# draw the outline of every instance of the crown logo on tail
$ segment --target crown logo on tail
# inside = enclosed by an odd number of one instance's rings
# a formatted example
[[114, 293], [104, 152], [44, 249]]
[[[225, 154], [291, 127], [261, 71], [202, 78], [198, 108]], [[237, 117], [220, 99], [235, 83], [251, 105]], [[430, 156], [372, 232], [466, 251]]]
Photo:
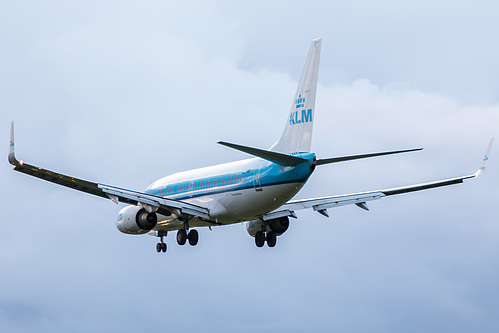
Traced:
[[298, 98], [295, 100], [296, 108], [298, 108], [303, 107], [305, 102], [305, 98], [303, 97], [302, 99], [301, 94], [300, 94]]

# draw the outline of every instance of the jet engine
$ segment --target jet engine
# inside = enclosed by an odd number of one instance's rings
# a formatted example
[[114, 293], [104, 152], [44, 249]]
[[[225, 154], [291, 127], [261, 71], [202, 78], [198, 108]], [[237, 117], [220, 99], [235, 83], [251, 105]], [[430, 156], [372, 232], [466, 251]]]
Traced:
[[140, 206], [127, 206], [119, 212], [117, 219], [117, 229], [121, 232], [128, 234], [144, 234], [148, 232], [153, 229], [156, 225], [157, 221], [157, 213], [150, 213]]
[[246, 226], [247, 231], [253, 238], [258, 231], [271, 231], [275, 232], [277, 236], [282, 235], [289, 227], [289, 217], [282, 217], [280, 218], [274, 219], [264, 222], [260, 220], [254, 220], [247, 223]]

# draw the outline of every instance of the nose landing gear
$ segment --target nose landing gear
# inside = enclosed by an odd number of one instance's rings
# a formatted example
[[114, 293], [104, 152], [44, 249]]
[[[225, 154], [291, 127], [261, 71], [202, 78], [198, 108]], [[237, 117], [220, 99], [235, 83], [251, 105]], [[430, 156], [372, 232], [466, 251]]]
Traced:
[[[186, 218], [184, 218], [184, 227], [178, 230], [176, 237], [178, 245], [184, 245], [188, 241], [191, 246], [197, 246], [199, 239], [199, 235], [197, 230], [193, 229], [189, 230], [189, 226], [188, 222]], [[156, 236], [160, 238], [160, 242], [156, 246], [156, 250], [159, 254], [159, 252], [166, 252], [167, 248], [166, 242], [164, 244], [163, 238], [167, 235], [167, 231], [157, 231]]]
[[165, 242], [164, 244], [163, 238], [167, 235], [167, 231], [158, 231], [157, 233], [157, 237], [160, 237], [160, 243], [157, 243], [156, 247], [156, 251], [159, 253], [160, 252], [166, 252], [167, 248], [167, 244]]

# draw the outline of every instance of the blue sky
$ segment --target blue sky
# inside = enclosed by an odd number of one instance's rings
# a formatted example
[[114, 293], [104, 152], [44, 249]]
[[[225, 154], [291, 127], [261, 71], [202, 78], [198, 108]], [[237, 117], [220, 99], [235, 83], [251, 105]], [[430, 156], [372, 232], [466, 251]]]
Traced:
[[[499, 84], [497, 3], [490, 1], [384, 1], [333, 2], [253, 1], [117, 2], [77, 1], [66, 3], [56, 1], [8, 3], [0, 14], [0, 117], [7, 151], [9, 122], [16, 121], [16, 146], [19, 157], [33, 164], [90, 180], [140, 190], [161, 177], [178, 171], [246, 158], [244, 154], [215, 144], [219, 139], [263, 148], [271, 146], [282, 132], [311, 39], [323, 37], [313, 148], [319, 157], [325, 157], [423, 146], [423, 152], [319, 167], [298, 197], [303, 198], [371, 190], [475, 173], [490, 138], [499, 134]], [[114, 223], [120, 205], [13, 172], [5, 157], [0, 173], [3, 214], [0, 238], [0, 328], [10, 332], [89, 332], [127, 332], [158, 329], [177, 331], [262, 332], [340, 331], [347, 332], [496, 331], [498, 327], [499, 229], [496, 210], [498, 174], [494, 148], [486, 174], [463, 185], [387, 198], [370, 204], [370, 213], [352, 206], [333, 210], [329, 219], [313, 212], [301, 212], [274, 249], [257, 249], [242, 224], [200, 231], [200, 244], [195, 247], [177, 247], [173, 233], [166, 238], [169, 248], [166, 256], [155, 253], [156, 239], [148, 236], [135, 237], [118, 233]]]

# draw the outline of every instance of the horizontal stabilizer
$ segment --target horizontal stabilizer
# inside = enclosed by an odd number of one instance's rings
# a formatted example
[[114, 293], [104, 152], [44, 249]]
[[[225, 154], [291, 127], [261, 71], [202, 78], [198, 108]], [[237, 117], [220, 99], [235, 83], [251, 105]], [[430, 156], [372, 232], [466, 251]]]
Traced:
[[266, 150], [250, 147], [235, 144], [219, 141], [218, 143], [225, 146], [256, 156], [269, 161], [273, 162], [282, 166], [295, 166], [299, 164], [307, 161], [307, 159]]
[[320, 165], [340, 162], [352, 160], [359, 159], [374, 157], [388, 155], [408, 152], [419, 151], [423, 149], [424, 148], [416, 148], [414, 149], [413, 149], [393, 151], [374, 153], [346, 156], [338, 157], [323, 159], [318, 159], [317, 161], [317, 165]]

